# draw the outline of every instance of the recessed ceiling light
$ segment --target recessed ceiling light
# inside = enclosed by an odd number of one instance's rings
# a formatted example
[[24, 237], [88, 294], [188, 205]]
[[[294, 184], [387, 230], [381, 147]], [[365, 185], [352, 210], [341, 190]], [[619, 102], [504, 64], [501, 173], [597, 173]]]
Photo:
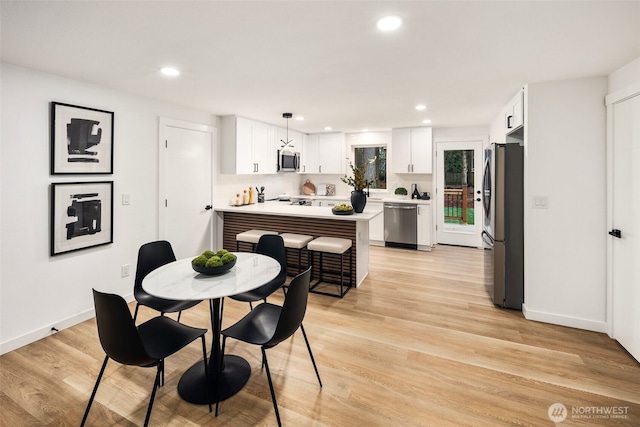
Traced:
[[421, 122], [424, 124], [430, 124], [432, 121], [430, 119], [426, 119]]
[[302, 121], [304, 120], [304, 116], [297, 116], [296, 115], [295, 120]]
[[376, 24], [378, 29], [382, 31], [388, 32], [389, 31], [393, 31], [397, 29], [401, 26], [402, 22], [401, 18], [397, 16], [386, 16], [378, 20]]
[[415, 109], [418, 110], [425, 110], [426, 108], [426, 106], [422, 104], [418, 104], [420, 105], [416, 105]]
[[362, 129], [362, 132], [368, 132], [368, 129], [364, 128], [366, 129]]
[[166, 76], [174, 77], [179, 75], [180, 73], [177, 69], [169, 67], [165, 67], [160, 70], [162, 74], [163, 74]]
[[328, 126], [323, 129], [327, 131], [333, 130], [332, 129], [332, 127]]

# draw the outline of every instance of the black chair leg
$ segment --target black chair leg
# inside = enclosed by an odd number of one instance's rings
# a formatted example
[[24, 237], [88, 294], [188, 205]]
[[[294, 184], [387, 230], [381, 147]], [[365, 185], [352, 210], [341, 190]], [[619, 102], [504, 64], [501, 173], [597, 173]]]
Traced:
[[134, 323], [135, 323], [137, 316], [139, 308], [139, 303], [136, 303], [136, 305], [133, 318]]
[[226, 336], [223, 336], [223, 339], [221, 349], [221, 356], [220, 354], [221, 359], [219, 365], [220, 367], [217, 375], [216, 382], [216, 394], [215, 398], [216, 402], [215, 416], [217, 417], [218, 415], [220, 400], [219, 396], [220, 392], [220, 386], [223, 367], [224, 354], [226, 342]]
[[301, 324], [300, 328], [302, 332], [308, 351], [314, 368], [316, 374], [319, 382], [320, 387], [322, 387], [322, 383], [320, 377], [315, 361], [306, 333], [302, 324]]
[[155, 379], [153, 389], [151, 394], [150, 401], [145, 419], [144, 426], [145, 427], [147, 427], [149, 422], [150, 417], [156, 393], [160, 380], [161, 372], [162, 368], [161, 365], [164, 361], [162, 360], [158, 365]]
[[207, 393], [208, 404], [209, 408], [209, 412], [212, 412], [212, 406], [210, 377], [209, 376], [207, 357], [206, 350], [205, 337], [203, 334], [201, 337], [202, 341], [203, 355], [203, 357], [206, 381]]
[[80, 426], [83, 427], [85, 423], [87, 418], [95, 396], [100, 382], [105, 370], [109, 358], [110, 357], [106, 356], [103, 363], [95, 385], [91, 395]]
[[280, 427], [282, 426], [279, 413], [275, 394], [269, 368], [265, 350], [266, 349], [262, 348], [262, 354], [264, 363], [266, 370], [271, 395], [275, 413], [277, 420], [278, 426]]
[[177, 318], [177, 322], [180, 322], [181, 315], [182, 311], [179, 311], [178, 314]]

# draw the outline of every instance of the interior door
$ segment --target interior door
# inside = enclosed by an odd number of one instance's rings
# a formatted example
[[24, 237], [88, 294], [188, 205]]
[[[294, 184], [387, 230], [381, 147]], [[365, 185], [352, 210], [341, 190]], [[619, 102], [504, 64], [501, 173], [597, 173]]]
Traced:
[[610, 150], [612, 161], [609, 165], [610, 193], [611, 211], [609, 216], [610, 234], [609, 248], [610, 284], [612, 295], [612, 336], [640, 362], [640, 285], [640, 269], [637, 264], [640, 259], [640, 228], [637, 223], [640, 216], [640, 154], [640, 93], [635, 96], [609, 106], [611, 132], [610, 137]]
[[214, 129], [208, 126], [162, 120], [160, 126], [160, 152], [159, 237], [170, 242], [178, 259], [197, 255], [207, 249], [213, 249], [213, 213], [212, 204], [213, 175], [212, 171], [215, 133]]
[[467, 141], [445, 142], [436, 142], [437, 169], [436, 188], [436, 242], [442, 244], [449, 244], [474, 247], [482, 247], [481, 233], [483, 222], [482, 186], [483, 162], [483, 148], [481, 139]]

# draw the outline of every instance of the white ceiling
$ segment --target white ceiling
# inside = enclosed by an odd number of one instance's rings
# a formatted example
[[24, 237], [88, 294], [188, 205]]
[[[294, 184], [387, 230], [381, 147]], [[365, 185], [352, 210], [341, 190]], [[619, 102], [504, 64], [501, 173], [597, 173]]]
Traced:
[[[236, 1], [1, 1], [1, 59], [7, 62], [211, 112], [218, 115], [235, 114], [284, 126], [283, 111], [304, 115], [304, 122], [290, 121], [290, 128], [317, 133], [327, 125], [342, 131], [377, 130], [419, 125], [428, 117], [434, 127], [486, 125], [519, 88], [527, 83], [607, 75], [640, 55], [640, 1]], [[375, 29], [376, 19], [387, 14], [401, 15], [405, 24], [397, 33], [383, 34]], [[169, 65], [179, 68], [183, 74], [171, 80], [160, 75], [159, 68]], [[414, 108], [418, 102], [428, 106], [422, 113]]]

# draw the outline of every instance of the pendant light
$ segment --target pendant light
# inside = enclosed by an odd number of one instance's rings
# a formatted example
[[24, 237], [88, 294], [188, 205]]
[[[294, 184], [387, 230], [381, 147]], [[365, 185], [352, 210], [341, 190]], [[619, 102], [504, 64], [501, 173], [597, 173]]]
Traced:
[[286, 141], [284, 140], [280, 140], [283, 144], [282, 149], [287, 148], [285, 147], [290, 146], [290, 148], [291, 148], [295, 147], [293, 145], [289, 145], [293, 142], [293, 140], [289, 140], [288, 135], [288, 122], [291, 117], [292, 119], [292, 113], [283, 113], [282, 116], [287, 120], [286, 137]]

